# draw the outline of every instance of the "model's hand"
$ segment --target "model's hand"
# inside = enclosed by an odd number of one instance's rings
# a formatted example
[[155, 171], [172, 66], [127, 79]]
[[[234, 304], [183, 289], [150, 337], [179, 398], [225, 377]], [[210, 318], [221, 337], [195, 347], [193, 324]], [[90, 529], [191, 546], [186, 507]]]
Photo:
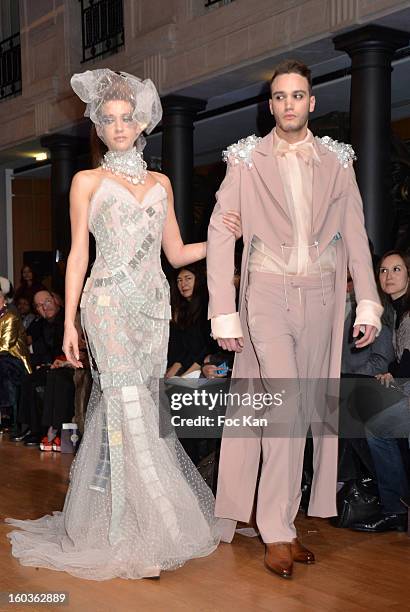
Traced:
[[213, 364], [206, 364], [202, 366], [202, 372], [204, 376], [208, 379], [219, 378], [217, 377], [225, 378], [226, 376], [227, 375], [217, 373], [219, 367]]
[[78, 368], [84, 368], [79, 358], [78, 337], [77, 331], [72, 323], [65, 326], [63, 345], [63, 351], [65, 355], [67, 360], [73, 367]]
[[223, 216], [223, 222], [234, 234], [237, 241], [242, 235], [242, 231], [241, 218], [240, 213], [230, 210], [225, 214]]
[[224, 350], [228, 351], [241, 352], [244, 344], [243, 337], [238, 338], [217, 338], [218, 345]]
[[[358, 340], [355, 343], [356, 348], [362, 348], [374, 342], [376, 335], [378, 329], [374, 326], [370, 325], [365, 325], [365, 331], [363, 336]], [[353, 329], [353, 338], [357, 338], [360, 332], [360, 326], [356, 325]]]
[[388, 373], [381, 374], [377, 374], [375, 377], [379, 382], [388, 388], [390, 385], [394, 380], [394, 378], [391, 373], [387, 372]]

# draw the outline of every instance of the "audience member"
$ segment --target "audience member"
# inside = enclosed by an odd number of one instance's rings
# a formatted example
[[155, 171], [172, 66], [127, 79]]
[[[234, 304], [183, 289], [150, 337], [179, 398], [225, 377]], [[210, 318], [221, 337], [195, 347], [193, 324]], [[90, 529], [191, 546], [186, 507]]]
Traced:
[[170, 335], [168, 351], [168, 366], [166, 377], [185, 375], [195, 371], [200, 371], [205, 356], [219, 349], [211, 337], [210, 323], [207, 317], [208, 297], [205, 274], [198, 265], [190, 265], [179, 270], [176, 277], [176, 281], [171, 285], [172, 320], [170, 324]]
[[[343, 411], [349, 413], [349, 408], [352, 410], [355, 396], [354, 390], [356, 382], [362, 380], [358, 377], [373, 377], [386, 371], [389, 364], [394, 358], [392, 330], [384, 319], [382, 319], [382, 328], [378, 336], [373, 343], [363, 348], [356, 348], [356, 338], [353, 338], [353, 326], [356, 316], [356, 303], [353, 282], [348, 269], [347, 278], [345, 317], [342, 351], [341, 374], [341, 390], [342, 398], [349, 396], [350, 404], [342, 403]], [[375, 478], [373, 462], [363, 428], [361, 437], [354, 432], [349, 436], [349, 422], [349, 418], [341, 421], [341, 435], [339, 442], [338, 483], [356, 480], [362, 480], [369, 476]], [[363, 394], [357, 393], [357, 399], [361, 399]], [[341, 412], [341, 417], [345, 416]]]
[[40, 317], [32, 323], [26, 331], [31, 340], [33, 354], [32, 361], [35, 367], [46, 366], [50, 366], [58, 356], [62, 355], [62, 344], [64, 321], [64, 310], [57, 302], [53, 294], [46, 290], [41, 290], [35, 294], [33, 302], [34, 307]]
[[30, 301], [25, 297], [19, 297], [15, 304], [18, 311], [20, 315], [21, 320], [26, 331], [31, 324], [36, 318], [36, 315], [32, 312], [31, 305]]
[[15, 304], [22, 297], [26, 298], [31, 306], [33, 302], [34, 296], [37, 292], [42, 290], [46, 290], [46, 288], [39, 280], [33, 270], [29, 265], [24, 265], [21, 270], [20, 284], [15, 293]]
[[[381, 532], [391, 530], [407, 531], [407, 510], [400, 499], [409, 497], [410, 491], [408, 474], [406, 470], [406, 464], [408, 460], [410, 427], [410, 274], [410, 257], [399, 251], [389, 251], [380, 259], [379, 280], [381, 289], [391, 302], [395, 311], [393, 337], [395, 360], [390, 365], [387, 372], [377, 374], [376, 378], [384, 385], [394, 389], [395, 402], [374, 413], [370, 412], [369, 416], [366, 420], [366, 433], [375, 468], [382, 507], [380, 515], [371, 520], [354, 524], [353, 529], [370, 532]], [[397, 401], [398, 392], [401, 399]]]
[[[2, 418], [5, 414], [9, 419], [12, 415], [16, 419], [17, 395], [17, 390], [25, 373], [31, 373], [31, 367], [25, 331], [19, 317], [13, 312], [9, 311], [5, 295], [0, 289], [0, 409]], [[11, 410], [14, 414], [10, 414]]]
[[41, 394], [41, 390], [45, 388], [48, 371], [56, 358], [62, 356], [62, 346], [64, 331], [64, 312], [56, 302], [52, 294], [46, 290], [40, 290], [34, 296], [34, 305], [40, 317], [30, 325], [26, 333], [31, 337], [32, 355], [32, 362], [35, 370], [23, 380], [21, 387], [21, 394], [18, 412], [18, 422], [27, 426], [20, 435], [12, 437], [15, 442], [24, 439], [26, 445], [39, 445], [42, 431], [42, 414], [43, 404]]
[[[90, 392], [89, 383], [86, 372], [89, 376], [89, 366], [85, 340], [83, 331], [81, 327], [79, 314], [75, 322], [78, 334], [80, 359], [84, 367], [80, 370], [85, 375], [76, 380], [76, 369], [62, 356], [54, 360], [46, 376], [41, 423], [44, 432], [47, 431], [40, 443], [40, 451], [59, 451], [61, 447], [61, 430], [63, 423], [69, 423], [73, 421], [75, 415], [76, 405], [80, 397], [87, 401]], [[86, 402], [82, 407], [82, 420], [86, 407]], [[81, 384], [85, 386], [84, 394], [81, 390]]]
[[12, 313], [19, 314], [13, 300], [14, 295], [14, 291], [13, 286], [11, 282], [8, 278], [0, 276], [0, 290], [3, 294], [9, 312], [14, 312]]
[[382, 321], [383, 324], [380, 332], [373, 343], [363, 348], [357, 348], [356, 343], [357, 339], [353, 337], [353, 325], [356, 315], [356, 302], [352, 278], [348, 270], [347, 281], [346, 300], [345, 319], [343, 341], [341, 370], [342, 374], [357, 374], [373, 376], [386, 372], [390, 363], [394, 359], [393, 340], [393, 334], [387, 319]]

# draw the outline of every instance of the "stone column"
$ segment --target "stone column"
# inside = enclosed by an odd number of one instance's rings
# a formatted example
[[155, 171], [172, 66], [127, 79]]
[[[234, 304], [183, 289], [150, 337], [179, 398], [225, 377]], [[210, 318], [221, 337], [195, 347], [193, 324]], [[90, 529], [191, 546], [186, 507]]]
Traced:
[[77, 157], [79, 146], [79, 140], [74, 137], [58, 134], [41, 137], [41, 145], [49, 149], [51, 165], [51, 199], [52, 225], [53, 270], [52, 279], [54, 289], [60, 294], [64, 295], [64, 279], [65, 265], [71, 244], [71, 236], [69, 212], [69, 196], [71, 181], [77, 169]]
[[396, 50], [408, 45], [410, 33], [374, 25], [370, 25], [336, 36], [333, 41], [336, 49], [344, 51], [351, 57], [352, 64], [351, 89], [351, 140], [358, 159], [355, 166], [358, 183], [363, 198], [367, 230], [377, 254], [381, 254], [392, 247], [393, 239], [392, 230], [393, 214], [390, 194], [391, 178], [390, 146], [391, 116], [391, 76], [393, 55]]
[[205, 109], [206, 101], [198, 99], [175, 95], [169, 95], [162, 99], [163, 111], [162, 124], [163, 128], [162, 145], [162, 170], [169, 178], [173, 187], [176, 215], [184, 243], [192, 242], [194, 235], [194, 226], [192, 196], [192, 181], [194, 156], [193, 151], [193, 139], [194, 121], [197, 113]]

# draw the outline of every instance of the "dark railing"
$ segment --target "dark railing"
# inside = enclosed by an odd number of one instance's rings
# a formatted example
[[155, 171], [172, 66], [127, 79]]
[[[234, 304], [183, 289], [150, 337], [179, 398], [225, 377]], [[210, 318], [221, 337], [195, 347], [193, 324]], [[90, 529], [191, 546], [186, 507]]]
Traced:
[[209, 7], [213, 5], [220, 4], [221, 6], [225, 4], [228, 4], [234, 0], [207, 0], [205, 3], [205, 7]]
[[22, 89], [21, 70], [21, 57], [20, 34], [18, 33], [0, 42], [0, 99], [2, 99], [21, 93]]
[[124, 0], [79, 0], [81, 4], [82, 21], [83, 63], [107, 54], [111, 54], [117, 52], [120, 47], [124, 45], [123, 1]]

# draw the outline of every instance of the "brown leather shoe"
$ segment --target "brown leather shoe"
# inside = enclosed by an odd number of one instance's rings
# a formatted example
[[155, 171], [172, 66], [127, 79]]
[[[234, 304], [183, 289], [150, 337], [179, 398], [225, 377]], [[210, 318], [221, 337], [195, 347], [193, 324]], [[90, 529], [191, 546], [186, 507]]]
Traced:
[[291, 548], [291, 544], [288, 542], [278, 542], [276, 543], [269, 543], [265, 544], [265, 553], [264, 564], [267, 569], [283, 578], [291, 578], [293, 570], [293, 562]]
[[293, 561], [301, 563], [310, 564], [315, 563], [315, 558], [314, 554], [301, 544], [297, 537], [291, 541], [291, 552]]

